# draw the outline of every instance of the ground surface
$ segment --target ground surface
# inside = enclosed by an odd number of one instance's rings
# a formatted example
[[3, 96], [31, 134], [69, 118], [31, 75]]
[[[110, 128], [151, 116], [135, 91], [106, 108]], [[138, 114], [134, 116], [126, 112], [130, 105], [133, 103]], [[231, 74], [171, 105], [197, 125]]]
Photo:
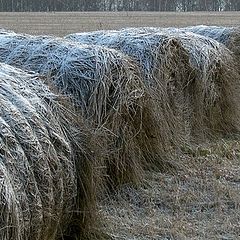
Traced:
[[175, 160], [184, 167], [176, 174], [172, 174], [152, 172], [146, 172], [146, 179], [140, 188], [136, 188], [125, 186], [113, 197], [105, 200], [100, 206], [100, 212], [104, 220], [103, 231], [106, 232], [116, 240], [158, 240], [162, 239], [166, 240], [203, 239], [210, 239], [233, 240], [240, 239], [240, 142], [237, 140], [224, 139], [213, 143], [206, 144], [192, 148], [186, 149], [186, 153]]
[[213, 12], [211, 13], [203, 12], [177, 13], [145, 12], [112, 12], [108, 13], [104, 12], [93, 12], [89, 13], [79, 12], [70, 12], [68, 13], [0, 13], [0, 27], [9, 29], [20, 32], [35, 34], [49, 34], [62, 36], [70, 33], [84, 31], [88, 31], [100, 29], [116, 29], [124, 27], [151, 26], [184, 26], [201, 24], [216, 25], [225, 25], [227, 26], [240, 24], [240, 12], [229, 12], [218, 13]]
[[[182, 168], [176, 174], [153, 172], [146, 172], [145, 180], [140, 187], [124, 186], [114, 195], [108, 197], [99, 203], [99, 214], [102, 220], [100, 230], [116, 240], [147, 240], [174, 239], [178, 240], [191, 239], [214, 239], [231, 240], [240, 239], [240, 141], [232, 139], [223, 139], [218, 141], [185, 149], [185, 153], [175, 159]], [[62, 36], [68, 33], [101, 29], [114, 29], [123, 27], [142, 26], [184, 26], [201, 24], [235, 26], [240, 23], [240, 12], [212, 13], [125, 13], [4, 13], [0, 13], [0, 27], [20, 32], [35, 34], [49, 34]]]

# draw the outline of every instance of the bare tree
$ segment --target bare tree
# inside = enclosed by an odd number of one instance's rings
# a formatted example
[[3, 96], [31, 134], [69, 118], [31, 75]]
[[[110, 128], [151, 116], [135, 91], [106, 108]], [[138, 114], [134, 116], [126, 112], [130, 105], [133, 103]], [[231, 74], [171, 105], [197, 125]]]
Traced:
[[0, 11], [185, 11], [225, 11], [229, 10], [233, 11], [236, 10], [240, 11], [240, 0], [134, 0], [130, 1], [126, 0], [40, 0], [0, 0]]

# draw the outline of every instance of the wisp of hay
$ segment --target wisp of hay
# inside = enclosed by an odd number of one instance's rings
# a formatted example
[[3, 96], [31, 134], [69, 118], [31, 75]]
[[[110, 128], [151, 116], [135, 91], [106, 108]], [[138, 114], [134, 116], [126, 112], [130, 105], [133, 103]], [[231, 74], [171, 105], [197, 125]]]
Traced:
[[[191, 76], [193, 70], [189, 65], [189, 59], [187, 54], [177, 39], [164, 33], [152, 33], [144, 31], [145, 30], [130, 28], [132, 29], [124, 29], [116, 31], [100, 31], [84, 33], [80, 33], [70, 34], [64, 38], [81, 43], [90, 43], [105, 46], [119, 50], [133, 58], [139, 65], [145, 85], [150, 93], [155, 104], [154, 108], [158, 122], [161, 127], [160, 127], [158, 135], [163, 137], [160, 142], [171, 141], [173, 146], [179, 146], [189, 138], [189, 123], [188, 100], [185, 94], [185, 86]], [[150, 128], [154, 128], [154, 126], [149, 126]]]
[[90, 125], [102, 138], [102, 142], [106, 142], [105, 159], [106, 157], [107, 170], [106, 174], [111, 186], [127, 182], [136, 182], [141, 178], [142, 172], [141, 162], [142, 156], [139, 145], [137, 143], [137, 137], [142, 131], [142, 112], [145, 105], [149, 104], [145, 92], [144, 87], [140, 80], [139, 74], [133, 61], [115, 50], [110, 50], [106, 48], [75, 44], [59, 39], [43, 36], [35, 37], [33, 36], [10, 33], [0, 35], [0, 59], [4, 62], [28, 70], [35, 71], [48, 78], [48, 83], [51, 82], [62, 93], [72, 97], [77, 108], [81, 110]]
[[239, 77], [232, 53], [222, 44], [213, 39], [179, 29], [171, 28], [167, 29], [151, 28], [143, 28], [147, 31], [153, 32], [164, 31], [171, 36], [175, 37], [179, 40], [190, 56], [190, 64], [196, 71], [195, 76], [188, 84], [187, 91], [191, 100], [192, 109], [192, 125], [193, 131], [196, 136], [202, 136], [215, 135], [219, 133], [227, 134], [231, 132], [239, 131], [239, 126], [238, 122], [239, 114], [238, 100], [239, 96]]
[[[81, 235], [89, 222], [93, 220], [95, 204], [95, 183], [98, 177], [94, 175], [94, 168], [96, 164], [96, 159], [92, 157], [96, 149], [91, 140], [92, 136], [80, 116], [71, 111], [71, 105], [67, 105], [67, 100], [51, 92], [47, 86], [38, 78], [2, 63], [0, 69], [0, 102], [1, 106], [0, 129], [0, 203], [1, 207], [0, 224], [0, 238], [4, 240], [17, 239], [33, 240], [42, 239], [47, 240], [61, 238], [65, 235], [76, 234]], [[71, 229], [75, 229], [74, 234]]]

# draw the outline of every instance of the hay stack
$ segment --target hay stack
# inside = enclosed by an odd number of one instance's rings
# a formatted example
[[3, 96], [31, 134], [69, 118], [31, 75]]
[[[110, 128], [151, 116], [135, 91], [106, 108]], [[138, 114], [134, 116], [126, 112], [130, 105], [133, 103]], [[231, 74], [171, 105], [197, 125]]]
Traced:
[[[238, 119], [239, 111], [237, 106], [238, 92], [238, 85], [237, 81], [238, 77], [234, 65], [233, 57], [228, 49], [216, 41], [196, 34], [184, 32], [180, 30], [171, 28], [170, 29], [150, 28], [139, 28], [137, 29], [123, 29], [119, 31], [114, 31], [106, 32], [102, 31], [98, 32], [74, 34], [67, 36], [67, 38], [77, 41], [86, 43], [90, 41], [94, 43], [101, 44], [120, 49], [141, 61], [140, 63], [147, 69], [148, 64], [153, 67], [152, 63], [149, 59], [149, 52], [157, 53], [156, 49], [163, 43], [159, 37], [167, 36], [168, 39], [174, 39], [183, 48], [183, 52], [189, 56], [189, 59], [185, 57], [186, 63], [181, 68], [173, 67], [180, 72], [188, 72], [185, 76], [185, 81], [174, 81], [177, 82], [183, 82], [182, 87], [184, 90], [184, 96], [191, 124], [191, 132], [195, 139], [202, 138], [218, 133], [226, 133], [238, 129], [238, 125], [236, 119]], [[149, 44], [146, 39], [150, 37], [156, 40]], [[139, 52], [143, 55], [138, 56], [135, 52]], [[169, 54], [165, 54], [169, 61]], [[167, 72], [166, 68], [163, 68], [163, 72]], [[150, 52], [145, 50], [150, 48]], [[170, 65], [171, 69], [174, 65]], [[189, 63], [190, 67], [187, 66]]]
[[223, 45], [212, 39], [192, 33], [184, 33], [174, 33], [173, 36], [178, 36], [181, 40], [181, 42], [188, 52], [189, 52], [191, 65], [197, 69], [197, 74], [195, 79], [190, 88], [189, 87], [191, 96], [192, 96], [196, 122], [196, 126], [205, 126], [207, 131], [211, 131], [212, 135], [217, 132], [225, 134], [232, 132], [239, 131], [239, 126], [238, 122], [239, 116], [239, 109], [238, 104], [239, 100], [239, 77], [233, 56], [229, 50]]
[[235, 56], [238, 69], [240, 69], [240, 27], [233, 27], [213, 26], [209, 26], [202, 25], [198, 26], [193, 26], [179, 29], [182, 31], [186, 31], [191, 32], [207, 37], [211, 38], [223, 44], [229, 48], [234, 54]]
[[192, 70], [188, 64], [189, 60], [186, 52], [176, 38], [170, 37], [166, 34], [160, 32], [156, 34], [132, 28], [133, 29], [125, 29], [118, 31], [101, 31], [85, 33], [78, 33], [69, 35], [64, 38], [81, 43], [90, 43], [105, 46], [119, 50], [136, 60], [141, 70], [145, 85], [149, 90], [155, 104], [155, 111], [158, 115], [157, 118], [162, 128], [162, 132], [167, 134], [159, 134], [165, 138], [168, 134], [167, 138], [175, 145], [179, 146], [189, 138], [189, 114], [188, 109], [189, 101], [185, 94], [185, 86], [191, 77]]
[[239, 48], [240, 42], [240, 31], [239, 27], [233, 27], [213, 26], [199, 25], [197, 26], [192, 26], [178, 29], [180, 30], [180, 31], [191, 32], [213, 39], [229, 47], [234, 43], [238, 45]]
[[82, 234], [82, 228], [86, 227], [94, 213], [94, 196], [95, 188], [93, 182], [93, 170], [97, 161], [91, 157], [96, 148], [90, 144], [91, 134], [86, 130], [82, 120], [70, 111], [70, 108], [64, 99], [64, 105], [61, 104], [61, 99], [50, 91], [39, 79], [7, 65], [0, 64], [0, 102], [1, 106], [0, 129], [0, 143], [1, 147], [0, 156], [0, 203], [1, 207], [0, 224], [0, 238], [5, 240], [16, 239], [36, 240], [41, 239], [55, 239], [69, 233], [74, 226], [79, 230], [78, 234]]
[[[141, 176], [142, 172], [141, 165], [142, 154], [138, 145], [136, 136], [143, 132], [142, 127], [142, 109], [149, 104], [135, 64], [131, 60], [115, 50], [110, 50], [105, 48], [74, 44], [60, 39], [54, 39], [50, 37], [35, 37], [27, 35], [20, 35], [12, 33], [0, 35], [0, 59], [4, 62], [28, 70], [35, 71], [47, 77], [49, 82], [64, 94], [71, 95], [76, 107], [81, 110], [91, 126], [102, 139], [105, 144], [106, 150], [104, 154], [106, 159], [108, 179], [113, 186], [126, 182], [137, 182]], [[148, 107], [150, 113], [152, 107]]]
[[190, 57], [190, 63], [192, 67], [196, 69], [196, 74], [192, 81], [189, 81], [188, 88], [188, 92], [193, 111], [192, 122], [195, 135], [199, 136], [214, 135], [218, 133], [229, 134], [227, 133], [239, 131], [239, 125], [237, 120], [239, 117], [238, 97], [239, 99], [239, 75], [234, 63], [234, 58], [232, 54], [225, 46], [214, 40], [200, 35], [172, 28], [168, 29], [148, 28], [143, 28], [147, 32], [152, 32], [156, 33], [160, 31], [164, 31], [170, 36], [177, 38], [188, 53]]

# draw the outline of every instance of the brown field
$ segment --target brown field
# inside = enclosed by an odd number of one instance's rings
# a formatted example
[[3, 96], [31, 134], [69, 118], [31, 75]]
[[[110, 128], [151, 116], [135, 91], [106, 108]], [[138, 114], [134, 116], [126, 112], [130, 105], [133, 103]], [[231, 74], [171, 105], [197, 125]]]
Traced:
[[102, 228], [104, 232], [106, 232], [115, 240], [221, 240], [235, 240], [240, 239], [240, 151], [239, 140], [234, 140], [227, 139], [217, 142], [200, 145], [193, 149], [188, 149], [185, 155], [178, 158], [185, 167], [183, 170], [179, 170], [177, 174], [170, 174], [155, 172], [147, 172], [144, 183], [138, 188], [126, 186], [119, 190], [116, 195], [104, 201], [100, 206], [100, 212], [104, 220]]
[[[168, 240], [209, 239], [235, 240], [240, 238], [240, 146], [239, 137], [229, 138], [184, 149], [184, 153], [176, 157], [176, 161], [182, 167], [175, 173], [146, 172], [144, 183], [140, 186], [134, 186], [125, 185], [115, 193], [99, 201], [99, 214], [102, 220], [99, 227], [100, 232], [106, 233], [107, 237], [102, 239], [127, 240], [159, 240], [164, 239]], [[30, 34], [48, 34], [62, 36], [74, 32], [87, 31], [101, 29], [115, 29], [124, 27], [143, 26], [182, 26], [203, 24], [214, 25], [236, 26], [240, 24], [240, 12], [212, 13], [157, 13], [153, 12], [87, 13], [74, 12], [72, 13], [0, 13], [0, 27]], [[99, 235], [96, 239], [100, 239]]]
[[235, 26], [240, 24], [240, 12], [234, 12], [213, 13], [201, 12], [178, 13], [160, 12], [108, 12], [110, 13], [102, 12], [58, 12], [54, 13], [0, 13], [0, 27], [13, 30], [19, 32], [34, 34], [48, 34], [60, 36], [75, 32], [87, 31], [105, 29], [116, 29], [124, 27], [155, 26], [183, 26], [203, 24], [212, 25], [218, 25]]

